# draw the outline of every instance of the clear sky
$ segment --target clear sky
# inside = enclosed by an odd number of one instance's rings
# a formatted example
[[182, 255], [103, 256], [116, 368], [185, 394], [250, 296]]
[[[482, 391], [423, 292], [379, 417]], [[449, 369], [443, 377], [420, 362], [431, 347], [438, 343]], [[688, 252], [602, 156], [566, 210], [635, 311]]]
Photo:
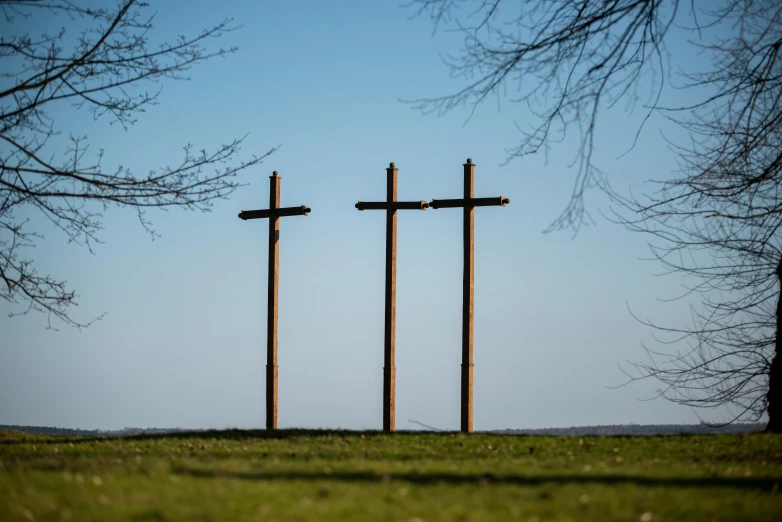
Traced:
[[[617, 365], [646, 358], [640, 342], [650, 342], [652, 333], [628, 312], [671, 326], [683, 326], [689, 317], [688, 302], [659, 302], [682, 292], [680, 279], [654, 276], [661, 268], [648, 260], [647, 238], [629, 233], [599, 216], [609, 205], [600, 192], [590, 192], [587, 203], [598, 223], [579, 232], [541, 233], [566, 205], [573, 182], [574, 138], [557, 145], [548, 157], [530, 157], [499, 166], [519, 138], [514, 122], [524, 114], [507, 101], [488, 100], [467, 123], [469, 107], [442, 116], [423, 115], [397, 100], [448, 94], [461, 87], [438, 57], [458, 49], [462, 37], [442, 31], [433, 34], [428, 18], [410, 19], [412, 11], [395, 2], [305, 1], [155, 2], [157, 36], [196, 32], [229, 16], [243, 26], [215, 43], [239, 46], [239, 53], [194, 67], [190, 82], [163, 82], [158, 106], [149, 109], [128, 132], [65, 107], [55, 112], [61, 131], [89, 135], [93, 149], [106, 148], [105, 165], [123, 164], [139, 173], [178, 161], [185, 143], [209, 149], [248, 133], [244, 154], [260, 153], [281, 145], [263, 164], [239, 175], [243, 186], [209, 213], [150, 212], [160, 238], [150, 242], [131, 208], [105, 211], [102, 241], [91, 254], [31, 215], [47, 238], [30, 252], [40, 271], [68, 281], [81, 297], [73, 318], [85, 322], [107, 311], [104, 319], [81, 331], [62, 325], [58, 331], [45, 330], [46, 316], [6, 317], [14, 308], [0, 302], [0, 423], [110, 429], [126, 427], [247, 428], [264, 426], [267, 222], [238, 220], [238, 211], [268, 207], [268, 175], [280, 171], [282, 206], [309, 205], [311, 215], [281, 220], [279, 341], [279, 427], [378, 429], [382, 427], [384, 212], [357, 212], [354, 203], [385, 198], [385, 167], [393, 160], [399, 169], [399, 200], [461, 197], [462, 165], [468, 156], [476, 162], [476, 196], [509, 196], [510, 206], [476, 209], [475, 272], [475, 426], [476, 430], [626, 423], [691, 423], [699, 420], [693, 410], [652, 398], [658, 383], [642, 382], [611, 390], [626, 379]], [[461, 321], [461, 212], [455, 210], [399, 211], [397, 285], [397, 429], [418, 429], [413, 420], [443, 429], [458, 429]], [[618, 187], [642, 191], [645, 179], [666, 177], [675, 164], [662, 139], [663, 119], [652, 118], [633, 152], [618, 159], [631, 143], [641, 115], [628, 116], [620, 106], [602, 116], [596, 159]], [[700, 413], [713, 421], [726, 415], [720, 410]]]

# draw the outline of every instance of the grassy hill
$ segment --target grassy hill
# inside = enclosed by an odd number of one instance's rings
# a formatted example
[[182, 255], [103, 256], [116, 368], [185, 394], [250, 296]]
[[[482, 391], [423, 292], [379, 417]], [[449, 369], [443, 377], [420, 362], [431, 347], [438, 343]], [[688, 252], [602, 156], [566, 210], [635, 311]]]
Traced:
[[420, 521], [553, 520], [637, 520], [643, 522], [685, 520], [782, 520], [782, 437], [763, 433], [632, 437], [590, 436], [579, 437], [438, 433], [397, 433], [282, 430], [277, 432], [232, 430], [121, 437], [55, 437], [0, 431], [0, 520], [112, 520], [153, 521], [178, 520]]

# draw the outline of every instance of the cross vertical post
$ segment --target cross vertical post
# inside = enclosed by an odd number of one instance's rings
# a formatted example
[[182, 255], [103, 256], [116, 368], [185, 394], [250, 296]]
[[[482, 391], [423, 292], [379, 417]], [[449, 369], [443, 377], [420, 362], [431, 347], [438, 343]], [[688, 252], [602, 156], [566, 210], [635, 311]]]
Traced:
[[463, 291], [462, 314], [462, 353], [461, 376], [461, 399], [460, 403], [461, 421], [461, 431], [465, 433], [473, 433], [474, 363], [473, 355], [474, 333], [474, 213], [475, 207], [484, 206], [505, 206], [510, 203], [510, 199], [503, 196], [498, 197], [474, 198], [474, 179], [475, 165], [469, 157], [463, 166], [464, 184], [464, 197], [460, 199], [434, 199], [429, 203], [429, 207], [434, 209], [445, 208], [463, 208]]
[[[385, 286], [384, 357], [383, 410], [383, 431], [395, 431], [395, 369], [395, 355], [396, 295], [396, 257], [397, 235], [397, 209], [388, 204], [386, 216], [386, 263]], [[392, 162], [387, 169], [387, 202], [397, 202], [397, 186], [398, 170]]]
[[[271, 216], [269, 220], [268, 283], [267, 320], [267, 355], [266, 378], [266, 429], [276, 429], [278, 424], [278, 360], [277, 356], [278, 342], [277, 330], [278, 322], [279, 255], [280, 216]], [[280, 186], [281, 178], [275, 170], [270, 179], [270, 201], [269, 210], [278, 209], [280, 205]]]
[[386, 210], [386, 243], [385, 302], [383, 392], [383, 431], [395, 432], [395, 349], [396, 271], [397, 217], [397, 209], [412, 209], [425, 210], [428, 206], [426, 201], [404, 202], [397, 202], [397, 188], [398, 170], [392, 161], [387, 169], [387, 199], [383, 202], [368, 202], [360, 201], [354, 206], [359, 210]]
[[278, 310], [280, 218], [289, 216], [308, 215], [311, 209], [306, 206], [280, 208], [280, 184], [281, 178], [275, 170], [270, 178], [270, 205], [268, 209], [246, 211], [242, 211], [237, 215], [241, 220], [269, 218], [268, 287], [267, 316], [267, 354], [266, 377], [266, 429], [277, 429], [278, 423], [278, 358], [277, 354], [278, 344], [277, 340]]
[[[474, 320], [473, 316], [474, 296], [474, 207], [466, 203], [464, 207], [463, 234], [463, 296], [462, 319], [462, 354], [461, 377], [461, 431], [467, 433], [473, 433], [473, 376], [474, 372], [473, 353], [473, 344]], [[467, 203], [474, 197], [474, 173], [475, 165], [469, 160], [464, 165], [464, 198]]]

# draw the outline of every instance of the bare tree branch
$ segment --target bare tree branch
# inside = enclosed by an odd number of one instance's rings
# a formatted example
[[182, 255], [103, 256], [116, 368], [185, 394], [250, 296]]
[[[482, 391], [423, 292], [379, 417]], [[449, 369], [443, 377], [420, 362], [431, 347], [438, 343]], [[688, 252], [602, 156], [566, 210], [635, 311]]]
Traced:
[[[533, 122], [529, 128], [520, 128], [521, 142], [508, 150], [508, 160], [549, 148], [574, 128], [580, 136], [571, 202], [547, 230], [578, 229], [590, 218], [583, 202], [586, 189], [599, 186], [615, 203], [613, 219], [631, 229], [651, 236], [651, 256], [669, 274], [679, 274], [691, 282], [681, 297], [700, 299], [686, 328], [672, 328], [642, 320], [659, 334], [654, 338], [664, 349], [646, 348], [650, 362], [635, 364], [630, 380], [654, 378], [661, 384], [659, 395], [688, 406], [707, 408], [730, 405], [736, 414], [726, 422], [757, 419], [768, 412], [770, 431], [782, 431], [782, 342], [779, 335], [780, 303], [782, 196], [782, 4], [771, 0], [690, 1], [689, 12], [681, 11], [679, 0], [543, 1], [413, 0], [417, 17], [428, 13], [435, 27], [454, 22], [464, 33], [465, 45], [458, 55], [447, 60], [452, 76], [464, 79], [466, 86], [450, 95], [410, 101], [415, 109], [442, 114], [466, 103], [475, 107], [514, 79], [518, 81], [518, 95], [511, 100], [522, 105]], [[617, 194], [592, 158], [600, 112], [626, 99], [632, 111], [641, 89], [648, 89], [636, 138], [652, 113], [661, 114], [690, 135], [690, 142], [670, 142], [670, 149], [680, 163], [677, 173], [654, 183], [658, 191], [640, 198]], [[701, 52], [703, 68], [671, 71], [666, 42], [675, 30]], [[702, 96], [686, 106], [662, 106], [661, 94], [675, 79], [677, 88]], [[478, 7], [469, 14], [478, 24], [466, 27], [456, 16], [458, 8], [467, 3]]]
[[183, 80], [190, 67], [211, 58], [235, 53], [236, 47], [208, 49], [207, 43], [235, 29], [229, 18], [192, 36], [177, 36], [174, 41], [151, 47], [148, 36], [154, 30], [146, 1], [121, 0], [112, 8], [84, 6], [69, 0], [0, 0], [0, 10], [9, 24], [17, 18], [63, 17], [63, 23], [78, 21], [83, 28], [70, 49], [66, 49], [66, 27], [52, 35], [45, 34], [34, 39], [26, 34], [0, 36], [0, 60], [7, 65], [0, 74], [0, 298], [21, 306], [21, 315], [35, 309], [52, 317], [78, 328], [90, 324], [74, 320], [70, 314], [77, 295], [64, 282], [38, 273], [33, 262], [25, 257], [25, 251], [44, 238], [30, 227], [29, 221], [19, 219], [22, 209], [36, 209], [72, 241], [92, 249], [102, 228], [100, 210], [112, 205], [135, 208], [141, 225], [154, 237], [155, 233], [144, 209], [172, 207], [208, 211], [215, 199], [226, 198], [239, 184], [233, 179], [238, 172], [257, 164], [275, 150], [237, 162], [244, 138], [234, 139], [209, 151], [186, 145], [179, 163], [150, 170], [146, 175], [136, 175], [125, 166], [104, 167], [102, 150], [90, 155], [87, 136], [70, 136], [70, 148], [61, 152], [49, 145], [50, 138], [60, 133], [49, 111], [63, 102], [128, 128], [147, 106], [155, 104], [159, 91], [151, 93], [138, 89], [148, 82], [155, 83], [163, 79]]

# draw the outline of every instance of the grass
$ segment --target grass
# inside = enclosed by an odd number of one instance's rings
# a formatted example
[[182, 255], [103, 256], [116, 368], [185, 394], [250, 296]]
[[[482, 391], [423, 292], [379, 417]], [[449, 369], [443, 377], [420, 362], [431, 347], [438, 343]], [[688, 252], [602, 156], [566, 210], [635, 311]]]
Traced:
[[473, 435], [446, 433], [397, 433], [284, 430], [276, 432], [234, 430], [116, 438], [34, 436], [0, 431], [0, 520], [261, 521], [454, 521], [519, 520], [527, 522], [555, 520], [633, 521], [724, 520], [766, 521], [782, 519], [782, 437], [764, 434], [637, 437], [569, 437]]

